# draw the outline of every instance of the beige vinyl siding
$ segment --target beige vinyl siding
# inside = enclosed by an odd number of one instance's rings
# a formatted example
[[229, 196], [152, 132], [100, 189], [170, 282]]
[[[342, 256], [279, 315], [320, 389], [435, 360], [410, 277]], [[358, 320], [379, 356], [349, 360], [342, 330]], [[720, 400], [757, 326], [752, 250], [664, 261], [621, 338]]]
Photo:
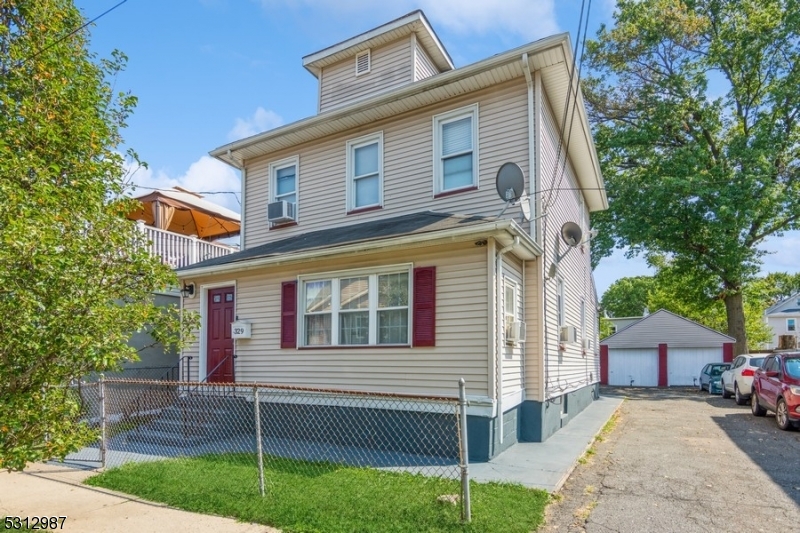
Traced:
[[[599, 352], [595, 350], [596, 342], [586, 353], [582, 350], [580, 314], [581, 300], [585, 300], [587, 338], [596, 339], [596, 308], [591, 275], [590, 249], [588, 244], [583, 244], [570, 251], [560, 262], [556, 279], [545, 280], [545, 318], [546, 322], [545, 345], [545, 398], [552, 398], [599, 381]], [[581, 200], [581, 191], [577, 190], [577, 181], [571, 164], [563, 165], [563, 147], [561, 154], [561, 163], [556, 167], [559, 140], [558, 125], [546, 98], [543, 103], [542, 176], [543, 201], [546, 205], [549, 199], [550, 203], [544, 223], [544, 272], [547, 272], [557, 253], [564, 254], [568, 247], [560, 239], [560, 229], [565, 222], [570, 221], [580, 224], [585, 240], [588, 235], [588, 214]], [[559, 351], [559, 336], [556, 304], [557, 280], [560, 276], [564, 283], [564, 303], [565, 325], [573, 325], [578, 330], [578, 341], [574, 343], [563, 343], [565, 350]], [[547, 191], [554, 188], [552, 198]]]
[[[501, 337], [501, 355], [503, 359], [503, 396], [519, 391], [524, 388], [524, 381], [523, 377], [524, 369], [523, 353], [525, 344], [507, 345], [505, 341], [505, 323], [500, 333]], [[524, 310], [522, 263], [511, 255], [507, 254], [503, 256], [503, 273], [504, 283], [508, 280], [516, 285], [517, 302], [516, 309], [516, 320], [523, 321], [523, 308]], [[501, 293], [501, 314], [505, 320], [505, 289]]]
[[[525, 175], [529, 176], [526, 101], [526, 87], [524, 82], [512, 82], [495, 88], [452, 100], [446, 105], [432, 106], [363, 128], [276, 153], [271, 158], [249, 162], [245, 194], [246, 204], [246, 248], [312, 231], [429, 210], [440, 212], [494, 216], [502, 210], [503, 202], [498, 198], [495, 185], [496, 172], [504, 162], [513, 161], [520, 165]], [[479, 190], [433, 199], [433, 115], [477, 103], [479, 108]], [[346, 140], [383, 131], [384, 145], [384, 207], [379, 210], [347, 216], [345, 195], [346, 173]], [[299, 155], [299, 200], [297, 225], [269, 231], [266, 216], [269, 182], [268, 169], [270, 162]], [[511, 207], [503, 216], [519, 220], [519, 210]]]
[[419, 81], [440, 73], [421, 45], [415, 40], [415, 53], [414, 76], [414, 81]]
[[[366, 254], [353, 258], [326, 259], [323, 264], [309, 262], [217, 277], [192, 279], [199, 286], [235, 278], [237, 286], [236, 316], [252, 323], [252, 339], [236, 341], [236, 382], [259, 382], [312, 387], [438, 395], [457, 395], [459, 377], [467, 381], [471, 395], [488, 395], [487, 370], [488, 347], [487, 249], [469, 242], [405, 250], [394, 253]], [[436, 266], [436, 346], [431, 348], [280, 349], [280, 291], [282, 282], [296, 280], [296, 276], [333, 271], [409, 263], [417, 267]], [[201, 360], [198, 341], [183, 354], [194, 356], [192, 378], [196, 379]], [[199, 311], [201, 297], [186, 300], [186, 308]]]
[[542, 336], [541, 327], [542, 285], [543, 273], [541, 267], [543, 260], [539, 259], [535, 261], [528, 261], [525, 266], [524, 319], [526, 323], [526, 333], [524, 374], [526, 398], [531, 400], [544, 401], [543, 391], [544, 369], [543, 348], [541, 342]]
[[338, 63], [323, 68], [320, 78], [320, 113], [359, 99], [394, 89], [413, 82], [411, 38], [405, 37], [387, 45], [370, 50], [370, 72], [356, 76], [355, 65], [355, 55]]

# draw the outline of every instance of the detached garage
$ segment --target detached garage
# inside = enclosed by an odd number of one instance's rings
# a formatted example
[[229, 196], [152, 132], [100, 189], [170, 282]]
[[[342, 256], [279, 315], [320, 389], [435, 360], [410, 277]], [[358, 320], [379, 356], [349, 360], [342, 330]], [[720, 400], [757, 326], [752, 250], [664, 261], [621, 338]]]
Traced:
[[695, 386], [701, 370], [707, 362], [732, 362], [734, 338], [662, 309], [630, 325], [601, 341], [600, 379], [602, 384], [620, 386]]

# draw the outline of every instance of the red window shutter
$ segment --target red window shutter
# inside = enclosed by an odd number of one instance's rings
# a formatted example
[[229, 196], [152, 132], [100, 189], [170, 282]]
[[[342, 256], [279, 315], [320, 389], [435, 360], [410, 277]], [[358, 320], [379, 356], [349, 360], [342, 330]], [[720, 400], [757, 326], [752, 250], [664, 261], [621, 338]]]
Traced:
[[282, 282], [281, 295], [281, 348], [296, 348], [297, 344], [297, 281]]
[[413, 290], [413, 347], [435, 346], [436, 284], [436, 267], [421, 267], [414, 269], [413, 278], [414, 285]]

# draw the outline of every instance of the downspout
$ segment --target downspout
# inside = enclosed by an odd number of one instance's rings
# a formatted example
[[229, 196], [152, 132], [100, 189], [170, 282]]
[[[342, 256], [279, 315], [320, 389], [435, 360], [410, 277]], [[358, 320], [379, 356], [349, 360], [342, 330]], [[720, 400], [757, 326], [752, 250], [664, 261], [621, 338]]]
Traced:
[[540, 224], [539, 219], [541, 189], [540, 184], [540, 156], [537, 143], [538, 137], [537, 119], [539, 115], [535, 99], [536, 88], [527, 53], [522, 53], [523, 72], [526, 80], [527, 88], [528, 149], [529, 157], [530, 193], [528, 200], [530, 205], [531, 218], [529, 231], [535, 242], [541, 244]]
[[495, 306], [496, 312], [496, 357], [497, 405], [499, 425], [499, 441], [502, 445], [504, 441], [503, 418], [503, 343], [504, 332], [503, 323], [505, 317], [500, 305], [504, 296], [503, 271], [503, 256], [520, 244], [519, 237], [515, 236], [512, 243], [497, 252], [495, 269], [497, 273], [497, 285]]

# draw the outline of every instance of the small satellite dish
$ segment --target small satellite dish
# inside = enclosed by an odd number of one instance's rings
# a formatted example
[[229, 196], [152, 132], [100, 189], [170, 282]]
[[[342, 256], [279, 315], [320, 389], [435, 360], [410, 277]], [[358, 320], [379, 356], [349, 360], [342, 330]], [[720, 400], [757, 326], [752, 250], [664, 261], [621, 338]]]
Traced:
[[527, 195], [520, 198], [520, 206], [522, 215], [525, 221], [530, 221], [531, 217], [531, 212], [529, 198]]
[[515, 202], [521, 198], [524, 193], [524, 175], [522, 170], [516, 163], [508, 162], [502, 165], [498, 171], [496, 178], [496, 185], [499, 196], [503, 201], [510, 202]]
[[573, 222], [565, 222], [561, 228], [561, 235], [562, 239], [568, 246], [573, 247], [577, 246], [581, 241], [582, 235], [582, 231], [579, 225]]

